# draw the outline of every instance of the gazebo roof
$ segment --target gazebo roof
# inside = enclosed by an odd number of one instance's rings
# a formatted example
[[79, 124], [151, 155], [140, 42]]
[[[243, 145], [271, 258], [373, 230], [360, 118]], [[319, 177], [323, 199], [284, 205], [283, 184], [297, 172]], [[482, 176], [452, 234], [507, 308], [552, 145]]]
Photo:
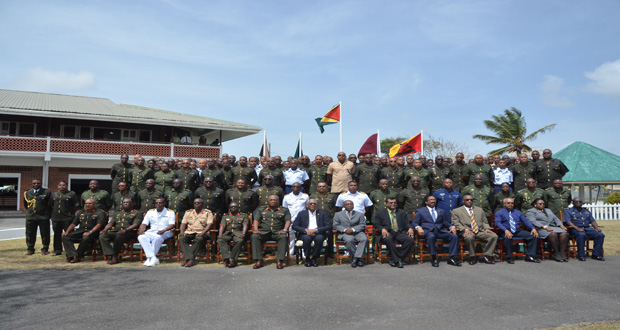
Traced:
[[562, 160], [570, 170], [563, 178], [563, 182], [603, 183], [620, 183], [620, 156], [611, 153], [586, 143], [578, 141], [553, 154], [553, 157]]

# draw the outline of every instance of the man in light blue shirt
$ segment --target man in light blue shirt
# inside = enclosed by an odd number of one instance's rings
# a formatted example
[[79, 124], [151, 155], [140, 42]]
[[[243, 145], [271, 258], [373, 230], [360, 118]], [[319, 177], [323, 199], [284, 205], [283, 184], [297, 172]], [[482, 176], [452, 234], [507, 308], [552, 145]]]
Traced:
[[306, 171], [298, 168], [298, 160], [294, 159], [290, 161], [290, 168], [283, 172], [284, 177], [285, 181], [285, 193], [288, 194], [292, 192], [292, 186], [295, 182], [302, 184], [302, 192], [304, 192], [303, 187], [305, 183], [310, 179]]
[[494, 171], [493, 194], [496, 194], [501, 191], [501, 186], [503, 183], [507, 183], [512, 186], [513, 180], [513, 175], [511, 170], [506, 167], [506, 161], [501, 158], [498, 162], [498, 167]]

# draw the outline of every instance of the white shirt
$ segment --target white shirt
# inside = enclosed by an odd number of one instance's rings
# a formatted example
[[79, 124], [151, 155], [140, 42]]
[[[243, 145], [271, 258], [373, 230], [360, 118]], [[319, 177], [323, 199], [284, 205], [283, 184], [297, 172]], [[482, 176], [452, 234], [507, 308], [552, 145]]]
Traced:
[[344, 202], [349, 200], [353, 201], [354, 205], [354, 210], [365, 214], [365, 208], [373, 205], [372, 201], [369, 199], [368, 195], [362, 192], [357, 192], [353, 194], [349, 191], [341, 194], [337, 197], [336, 206], [338, 207], [342, 207]]
[[505, 182], [509, 183], [510, 185], [513, 181], [513, 175], [511, 171], [507, 168], [502, 169], [498, 167], [494, 170], [494, 184], [496, 185], [500, 185]]
[[[257, 177], [259, 177], [259, 175], [262, 169], [262, 167], [259, 163], [254, 169], [256, 173]], [[254, 192], [255, 191], [260, 187], [260, 185], [257, 179], [252, 188]]]
[[149, 210], [146, 214], [141, 224], [149, 225], [151, 226], [148, 231], [152, 232], [156, 232], [162, 230], [166, 228], [170, 225], [175, 225], [175, 212], [169, 211], [165, 206], [161, 213], [155, 209]]
[[318, 227], [316, 217], [316, 211], [312, 212], [308, 211], [309, 213], [309, 222], [308, 229], [317, 229]]
[[191, 137], [189, 136], [185, 136], [181, 138], [181, 143], [187, 144], [191, 144], [192, 142]]
[[290, 168], [283, 172], [283, 173], [285, 180], [285, 185], [289, 186], [297, 182], [301, 184], [305, 181], [309, 179], [307, 172], [299, 168], [295, 170], [290, 169]]
[[291, 221], [294, 221], [298, 213], [306, 209], [306, 204], [309, 198], [309, 196], [305, 193], [300, 192], [297, 196], [292, 192], [284, 196], [284, 197], [282, 206], [288, 208], [291, 215]]

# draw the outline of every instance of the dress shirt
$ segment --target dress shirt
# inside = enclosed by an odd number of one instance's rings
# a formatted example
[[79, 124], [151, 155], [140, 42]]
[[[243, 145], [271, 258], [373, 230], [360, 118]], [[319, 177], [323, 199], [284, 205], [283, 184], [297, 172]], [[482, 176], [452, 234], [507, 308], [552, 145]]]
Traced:
[[368, 195], [359, 191], [354, 194], [348, 191], [339, 195], [336, 202], [336, 207], [342, 207], [344, 202], [348, 200], [353, 201], [354, 205], [354, 210], [365, 214], [365, 208], [373, 205], [372, 201], [369, 199]]
[[289, 169], [283, 172], [283, 173], [285, 180], [285, 185], [289, 186], [297, 182], [298, 183], [303, 184], [305, 181], [309, 179], [307, 172], [299, 168], [293, 170], [289, 168]]
[[155, 208], [147, 212], [141, 224], [149, 225], [151, 226], [148, 231], [152, 232], [156, 232], [162, 230], [166, 228], [170, 225], [175, 225], [175, 212], [171, 211], [166, 208], [161, 211], [163, 212], [158, 212]]
[[309, 222], [308, 229], [316, 229], [318, 228], [317, 224], [316, 215], [316, 211], [312, 212], [308, 211], [309, 213]]
[[291, 215], [291, 219], [293, 222], [299, 212], [306, 209], [306, 204], [309, 198], [309, 196], [305, 193], [300, 192], [297, 196], [292, 192], [284, 196], [284, 197], [282, 206], [288, 208]]
[[181, 138], [181, 143], [187, 144], [191, 144], [192, 142], [191, 137], [187, 136], [185, 136]]
[[525, 217], [521, 211], [514, 209], [509, 212], [506, 208], [502, 208], [502, 209], [496, 212], [494, 218], [495, 224], [499, 229], [503, 231], [510, 230], [510, 212], [516, 227], [517, 231], [520, 229], [519, 223], [523, 223], [525, 227], [531, 231], [534, 227], [529, 220]]
[[511, 184], [512, 184], [513, 180], [513, 176], [512, 171], [511, 171], [507, 168], [502, 169], [498, 167], [494, 171], [494, 185], [500, 185], [505, 182]]

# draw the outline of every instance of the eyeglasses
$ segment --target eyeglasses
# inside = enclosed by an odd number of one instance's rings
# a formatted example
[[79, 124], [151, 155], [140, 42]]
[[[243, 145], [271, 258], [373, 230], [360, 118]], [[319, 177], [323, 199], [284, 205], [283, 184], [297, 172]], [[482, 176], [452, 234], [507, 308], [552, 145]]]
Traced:
[[464, 201], [473, 201], [473, 199], [464, 199]]

